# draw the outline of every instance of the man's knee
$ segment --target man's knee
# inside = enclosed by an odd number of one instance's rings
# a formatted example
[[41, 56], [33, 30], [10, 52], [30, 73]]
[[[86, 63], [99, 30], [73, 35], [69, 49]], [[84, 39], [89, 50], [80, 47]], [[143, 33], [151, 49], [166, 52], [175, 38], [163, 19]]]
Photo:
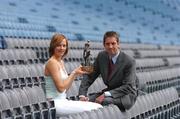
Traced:
[[130, 109], [134, 104], [136, 100], [136, 96], [134, 95], [129, 94], [127, 95], [126, 95], [122, 97], [115, 99], [114, 100], [114, 104], [118, 106], [121, 111], [125, 111]]

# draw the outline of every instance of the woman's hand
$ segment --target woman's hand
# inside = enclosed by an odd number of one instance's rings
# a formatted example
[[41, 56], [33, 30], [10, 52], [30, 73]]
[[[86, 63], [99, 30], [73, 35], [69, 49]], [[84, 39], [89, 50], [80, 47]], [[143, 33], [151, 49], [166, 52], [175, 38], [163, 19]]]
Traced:
[[81, 65], [75, 69], [73, 69], [75, 70], [71, 73], [77, 75], [80, 76], [78, 75], [88, 74], [88, 72], [82, 70], [82, 66]]
[[79, 100], [82, 101], [89, 101], [89, 98], [83, 95], [81, 95], [80, 97], [79, 95]]

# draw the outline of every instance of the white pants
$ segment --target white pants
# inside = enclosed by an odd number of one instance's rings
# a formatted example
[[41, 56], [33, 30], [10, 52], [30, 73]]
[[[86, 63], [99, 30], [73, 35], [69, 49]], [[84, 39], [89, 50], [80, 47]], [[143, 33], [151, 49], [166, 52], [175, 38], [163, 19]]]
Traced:
[[98, 104], [99, 103], [90, 102], [80, 101], [76, 101], [64, 99], [54, 99], [56, 111], [56, 115], [59, 116], [65, 115], [69, 114], [82, 112], [85, 111], [89, 111], [95, 109], [102, 108], [102, 105]]

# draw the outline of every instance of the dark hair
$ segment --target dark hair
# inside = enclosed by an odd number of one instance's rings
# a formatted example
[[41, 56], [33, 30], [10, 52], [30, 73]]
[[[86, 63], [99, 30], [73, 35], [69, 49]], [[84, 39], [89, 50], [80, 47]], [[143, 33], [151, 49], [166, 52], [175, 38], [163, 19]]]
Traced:
[[56, 35], [55, 33], [51, 39], [50, 43], [49, 52], [50, 57], [54, 54], [54, 50], [62, 41], [64, 38], [66, 41], [66, 45], [67, 47], [65, 52], [63, 56], [63, 58], [66, 54], [67, 56], [68, 50], [68, 41], [66, 37], [62, 34], [56, 33]]
[[105, 42], [106, 38], [111, 37], [115, 37], [116, 38], [118, 43], [119, 43], [119, 34], [117, 32], [113, 31], [107, 31], [104, 35], [103, 40], [103, 44], [105, 44]]

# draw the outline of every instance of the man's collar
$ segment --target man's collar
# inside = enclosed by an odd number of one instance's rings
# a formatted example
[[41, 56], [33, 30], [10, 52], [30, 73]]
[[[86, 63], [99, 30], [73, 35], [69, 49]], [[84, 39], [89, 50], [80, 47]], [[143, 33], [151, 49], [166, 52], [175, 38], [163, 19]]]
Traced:
[[114, 64], [115, 64], [118, 57], [120, 53], [120, 51], [119, 51], [116, 53], [117, 54], [109, 58], [113, 59], [112, 60]]

